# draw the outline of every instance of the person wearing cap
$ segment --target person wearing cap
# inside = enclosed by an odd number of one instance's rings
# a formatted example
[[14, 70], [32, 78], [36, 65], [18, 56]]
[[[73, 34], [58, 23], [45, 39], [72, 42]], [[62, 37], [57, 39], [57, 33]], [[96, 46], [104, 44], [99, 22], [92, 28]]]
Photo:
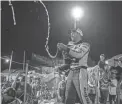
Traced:
[[116, 77], [117, 71], [113, 68], [112, 67], [111, 74], [111, 75], [109, 87], [109, 100], [110, 104], [112, 104], [113, 101], [114, 103], [115, 104], [116, 99], [116, 95], [117, 85], [117, 81]]
[[[71, 41], [67, 43], [69, 44], [67, 45], [62, 44], [64, 43], [58, 43], [58, 45], [57, 46], [60, 51], [66, 53], [65, 61], [66, 65], [68, 63], [70, 69], [67, 80], [66, 84], [65, 99], [65, 104], [75, 104], [76, 102], [80, 102], [82, 104], [91, 104], [91, 102], [88, 96], [87, 87], [88, 89], [87, 82], [87, 78], [88, 80], [87, 73], [87, 61], [90, 49], [90, 47], [89, 43], [83, 42], [82, 43], [83, 34], [81, 30], [79, 29], [75, 30], [72, 30], [71, 33]], [[68, 68], [64, 68], [60, 67], [59, 70], [64, 70]]]

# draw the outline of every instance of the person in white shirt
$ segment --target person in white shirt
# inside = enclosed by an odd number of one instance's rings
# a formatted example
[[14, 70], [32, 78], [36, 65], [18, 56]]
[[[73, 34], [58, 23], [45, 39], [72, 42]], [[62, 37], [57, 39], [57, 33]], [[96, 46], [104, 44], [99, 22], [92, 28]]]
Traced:
[[115, 104], [116, 99], [116, 95], [117, 85], [116, 72], [117, 74], [116, 70], [112, 70], [111, 75], [110, 83], [109, 90], [109, 100], [110, 104], [112, 104], [113, 101]]

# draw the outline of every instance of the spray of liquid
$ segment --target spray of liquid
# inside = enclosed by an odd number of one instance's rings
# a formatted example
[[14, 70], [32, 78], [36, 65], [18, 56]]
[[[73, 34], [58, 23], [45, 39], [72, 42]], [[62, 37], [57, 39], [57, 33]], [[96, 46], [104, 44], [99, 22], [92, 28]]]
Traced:
[[13, 5], [12, 6], [11, 0], [9, 0], [9, 6], [11, 6], [13, 17], [14, 25], [16, 25], [15, 15]]
[[55, 55], [54, 56], [50, 54], [49, 49], [49, 45], [48, 47], [50, 33], [50, 27], [49, 14], [47, 9], [44, 3], [40, 0], [39, 0], [40, 2], [43, 6], [46, 12], [47, 17], [48, 21], [48, 35], [46, 39], [46, 41], [45, 48], [47, 52], [51, 59], [52, 58], [56, 58], [58, 53], [58, 48]]
[[[40, 2], [43, 6], [45, 10], [47, 16], [48, 24], [48, 34], [46, 40], [45, 48], [50, 58], [56, 58], [58, 53], [58, 48], [55, 55], [54, 56], [50, 54], [49, 49], [49, 45], [48, 47], [50, 33], [50, 27], [49, 14], [47, 9], [44, 3], [40, 0], [39, 0]], [[16, 25], [15, 15], [13, 5], [12, 6], [11, 0], [9, 0], [9, 5], [11, 6], [13, 17], [14, 25]], [[34, 0], [34, 2], [38, 2], [35, 0]]]

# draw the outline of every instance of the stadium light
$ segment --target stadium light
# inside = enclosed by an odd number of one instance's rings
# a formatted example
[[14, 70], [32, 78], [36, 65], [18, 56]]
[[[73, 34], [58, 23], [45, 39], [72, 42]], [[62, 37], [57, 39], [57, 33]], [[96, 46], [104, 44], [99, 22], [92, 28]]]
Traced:
[[84, 10], [82, 8], [78, 7], [74, 7], [72, 10], [72, 16], [74, 19], [74, 27], [76, 30], [77, 26], [76, 27], [77, 24], [77, 20], [78, 22], [80, 18], [81, 19], [84, 15]]
[[77, 20], [78, 20], [84, 16], [84, 12], [82, 8], [78, 7], [76, 7], [72, 9], [72, 15], [76, 21]]
[[11, 60], [7, 58], [8, 59], [5, 59], [6, 64], [7, 63]]

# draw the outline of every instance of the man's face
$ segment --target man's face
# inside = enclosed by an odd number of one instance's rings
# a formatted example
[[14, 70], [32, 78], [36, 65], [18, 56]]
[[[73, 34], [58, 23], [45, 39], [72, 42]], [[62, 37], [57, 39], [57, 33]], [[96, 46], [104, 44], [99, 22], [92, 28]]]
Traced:
[[105, 59], [105, 57], [101, 55], [100, 58], [101, 61], [104, 61]]
[[116, 74], [114, 73], [112, 73], [112, 78], [115, 79], [116, 78]]
[[74, 42], [80, 42], [78, 41], [82, 40], [82, 38], [79, 33], [75, 32], [72, 32], [71, 35], [71, 40]]
[[24, 85], [25, 82], [24, 81], [22, 77], [20, 79], [20, 84], [23, 85]]
[[65, 76], [63, 74], [61, 77], [62, 80], [65, 80]]

